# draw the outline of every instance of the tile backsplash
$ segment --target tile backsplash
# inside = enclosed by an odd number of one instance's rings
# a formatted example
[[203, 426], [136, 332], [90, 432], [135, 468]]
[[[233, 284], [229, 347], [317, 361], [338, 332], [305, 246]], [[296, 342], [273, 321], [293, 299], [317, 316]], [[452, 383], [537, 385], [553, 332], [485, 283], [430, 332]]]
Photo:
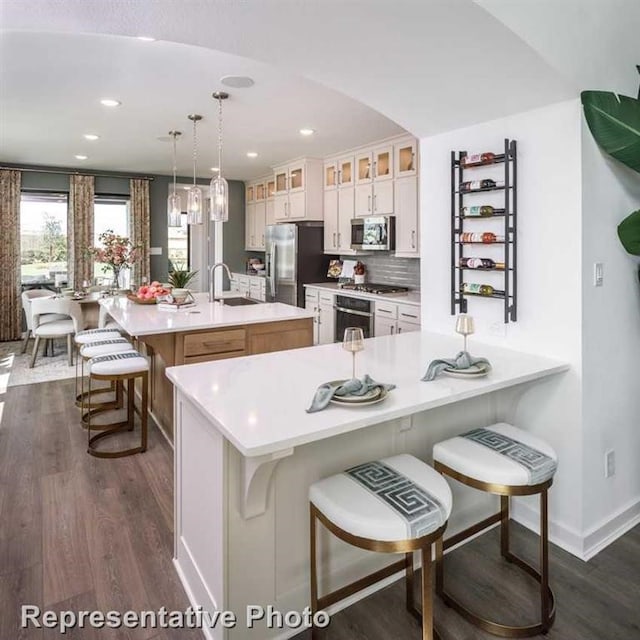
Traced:
[[366, 281], [381, 284], [390, 284], [408, 287], [410, 290], [420, 290], [420, 260], [417, 258], [398, 258], [386, 253], [378, 255], [348, 256], [346, 255], [340, 256], [341, 260], [359, 260], [366, 265]]

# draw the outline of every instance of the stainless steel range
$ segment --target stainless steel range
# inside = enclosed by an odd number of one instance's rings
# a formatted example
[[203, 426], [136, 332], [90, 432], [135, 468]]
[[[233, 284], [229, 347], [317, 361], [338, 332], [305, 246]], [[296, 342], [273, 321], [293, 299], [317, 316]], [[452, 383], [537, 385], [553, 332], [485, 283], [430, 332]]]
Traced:
[[356, 284], [347, 283], [349, 284], [343, 284], [342, 289], [351, 290], [375, 294], [387, 294], [408, 292], [410, 290], [406, 287], [395, 285], [378, 284], [374, 283]]

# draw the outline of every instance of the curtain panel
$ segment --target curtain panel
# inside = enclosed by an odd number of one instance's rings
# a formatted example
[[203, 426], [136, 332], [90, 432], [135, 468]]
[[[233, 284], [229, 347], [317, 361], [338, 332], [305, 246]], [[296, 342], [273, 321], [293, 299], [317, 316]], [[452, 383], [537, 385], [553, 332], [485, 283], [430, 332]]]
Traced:
[[150, 276], [150, 260], [149, 256], [150, 246], [150, 212], [149, 179], [130, 179], [130, 188], [129, 229], [132, 243], [139, 247], [140, 260], [132, 266], [131, 283], [141, 283], [143, 277], [149, 280]]
[[20, 252], [20, 211], [21, 171], [2, 169], [0, 173], [0, 235], [2, 239], [0, 243], [0, 341], [18, 340], [21, 336], [20, 273], [21, 269]]
[[93, 271], [93, 259], [86, 250], [94, 245], [94, 210], [95, 180], [93, 176], [77, 175], [70, 175], [70, 189], [68, 223], [69, 286], [73, 286], [77, 289], [82, 286], [84, 280], [92, 281], [94, 276]]

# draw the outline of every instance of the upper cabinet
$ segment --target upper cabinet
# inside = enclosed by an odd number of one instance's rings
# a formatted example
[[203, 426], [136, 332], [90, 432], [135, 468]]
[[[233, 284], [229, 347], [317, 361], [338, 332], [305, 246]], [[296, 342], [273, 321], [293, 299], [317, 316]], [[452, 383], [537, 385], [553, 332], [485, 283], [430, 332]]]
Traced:
[[356, 156], [356, 160], [355, 217], [363, 217], [379, 215], [392, 215], [394, 211], [393, 194], [393, 181], [394, 175], [393, 166], [394, 150], [393, 145], [386, 145], [368, 151], [364, 151]]
[[324, 252], [330, 254], [349, 254], [354, 253], [351, 248], [351, 220], [354, 216], [355, 195], [354, 191], [354, 156], [326, 161], [324, 165]]
[[[265, 247], [265, 225], [268, 224], [267, 217], [269, 201], [268, 196], [268, 192], [270, 182], [266, 178], [261, 180], [251, 182], [246, 185], [245, 224], [245, 249], [252, 251], [264, 251]], [[273, 206], [273, 197], [270, 202]]]
[[395, 178], [417, 175], [417, 147], [415, 139], [408, 139], [394, 145]]
[[276, 222], [292, 222], [308, 220], [323, 221], [323, 161], [315, 159], [305, 158], [274, 169], [275, 188], [274, 205], [274, 217]]

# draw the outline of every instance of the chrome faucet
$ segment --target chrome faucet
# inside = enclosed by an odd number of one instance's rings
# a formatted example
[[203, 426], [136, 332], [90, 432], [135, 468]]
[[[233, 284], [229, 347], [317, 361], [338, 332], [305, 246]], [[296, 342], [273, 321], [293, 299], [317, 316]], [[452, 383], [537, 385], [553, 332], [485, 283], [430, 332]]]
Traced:
[[225, 270], [230, 281], [232, 278], [231, 272], [226, 264], [222, 262], [219, 262], [209, 267], [209, 301], [210, 303], [215, 301], [215, 285], [214, 276], [216, 268], [222, 266]]

